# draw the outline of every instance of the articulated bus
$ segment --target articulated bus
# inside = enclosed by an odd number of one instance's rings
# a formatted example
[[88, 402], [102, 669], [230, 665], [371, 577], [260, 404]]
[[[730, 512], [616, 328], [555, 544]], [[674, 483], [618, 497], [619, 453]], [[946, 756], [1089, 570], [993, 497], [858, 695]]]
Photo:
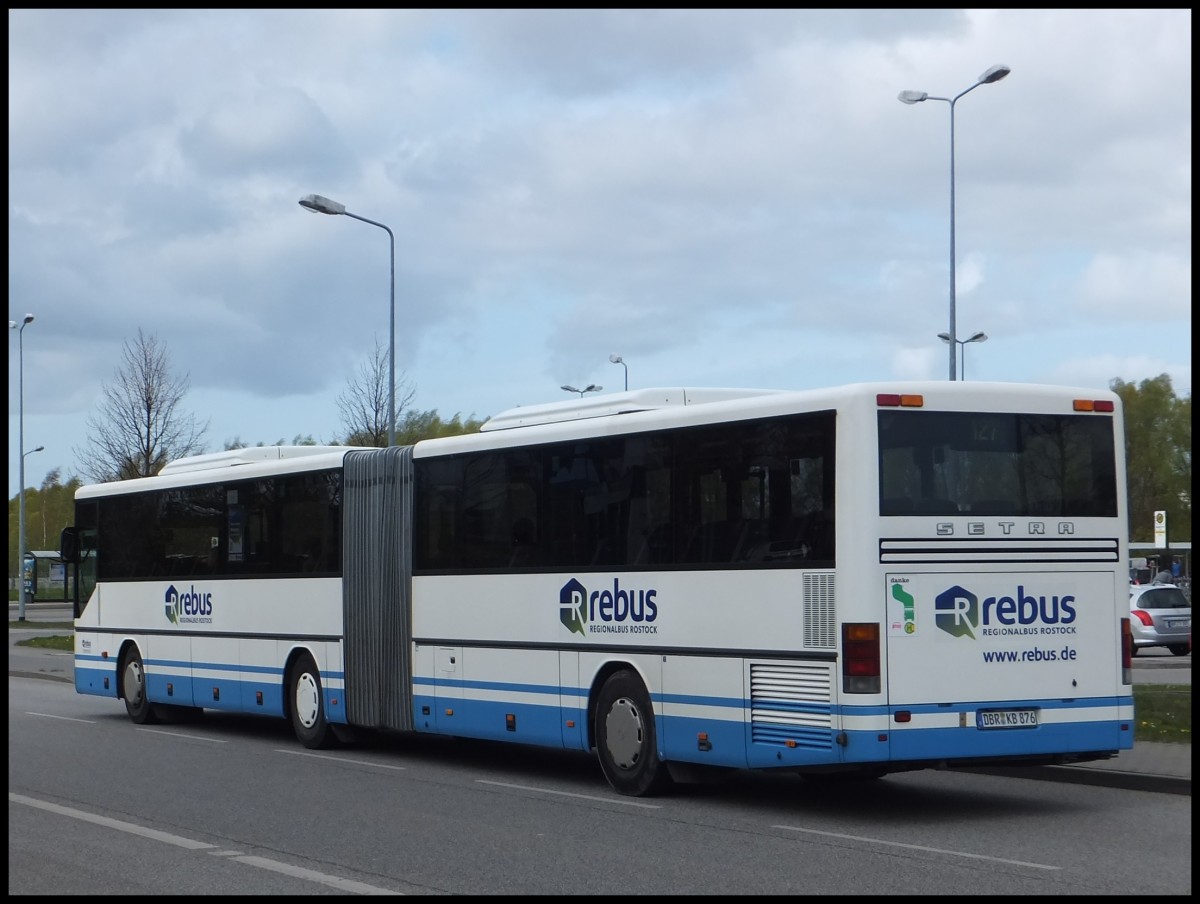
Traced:
[[261, 447], [182, 458], [152, 477], [81, 487], [61, 552], [76, 571], [74, 675], [77, 692], [121, 699], [134, 723], [193, 717], [207, 709], [289, 719], [299, 742], [312, 749], [347, 743], [364, 730], [445, 734], [594, 753], [607, 780], [619, 794], [643, 796], [711, 767], [874, 778], [908, 770], [976, 765], [1070, 763], [1109, 758], [1133, 746], [1124, 432], [1120, 398], [1107, 391], [1024, 384], [922, 382], [851, 385], [823, 390], [647, 389], [511, 409], [487, 421], [480, 432], [391, 448]]

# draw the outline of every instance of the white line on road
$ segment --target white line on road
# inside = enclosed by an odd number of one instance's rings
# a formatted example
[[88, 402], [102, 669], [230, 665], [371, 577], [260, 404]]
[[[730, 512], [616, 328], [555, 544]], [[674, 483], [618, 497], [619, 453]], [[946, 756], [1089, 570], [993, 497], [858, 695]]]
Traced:
[[41, 717], [66, 721], [77, 722], [88, 724], [97, 724], [95, 720], [90, 720], [67, 717], [52, 714], [28, 711], [24, 711], [26, 715]]
[[529, 786], [485, 780], [476, 780], [477, 783], [519, 790], [595, 801], [605, 803], [620, 804], [649, 809], [660, 809], [661, 806], [623, 799], [618, 799], [559, 791]]
[[227, 740], [202, 736], [198, 736], [176, 731], [157, 729], [137, 728], [138, 731], [157, 734], [190, 740], [196, 740], [222, 744], [229, 743]]
[[330, 887], [343, 892], [373, 895], [387, 895], [399, 893], [366, 884], [256, 856], [239, 854], [232, 851], [217, 849], [214, 845], [123, 821], [102, 816], [9, 792], [9, 802], [22, 804], [75, 819], [193, 851], [204, 851], [217, 856], [226, 856], [237, 862]]
[[344, 757], [315, 754], [304, 751], [285, 749], [276, 749], [275, 752], [289, 755], [328, 760], [340, 763], [403, 771], [408, 767], [368, 761], [355, 760]]
[[1063, 867], [994, 857], [990, 856], [910, 844], [874, 838], [829, 832], [784, 825], [775, 825], [773, 828], [847, 840], [877, 844], [974, 859], [983, 860], [1045, 870], [1059, 870]]

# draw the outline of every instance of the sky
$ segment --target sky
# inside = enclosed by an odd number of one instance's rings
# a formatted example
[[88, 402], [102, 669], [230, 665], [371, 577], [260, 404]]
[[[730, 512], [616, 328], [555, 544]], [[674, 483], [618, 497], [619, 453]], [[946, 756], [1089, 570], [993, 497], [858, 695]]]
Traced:
[[[815, 388], [862, 381], [948, 379], [951, 284], [959, 339], [984, 331], [988, 340], [965, 345], [964, 379], [1103, 388], [1168, 375], [1178, 396], [1191, 395], [1191, 10], [9, 10], [9, 319], [35, 321], [9, 333], [9, 498], [18, 493], [22, 409], [27, 487], [84, 473], [88, 426], [138, 330], [162, 344], [209, 451], [303, 437], [336, 444], [347, 434], [337, 401], [378, 348], [388, 353], [393, 291], [396, 377], [414, 409], [484, 419], [512, 407], [570, 400], [562, 386], [647, 387]], [[297, 203], [309, 193], [329, 197], [370, 222], [310, 212]], [[1012, 69], [1003, 81], [971, 87], [995, 64]], [[926, 103], [899, 103], [901, 90], [927, 91]]]

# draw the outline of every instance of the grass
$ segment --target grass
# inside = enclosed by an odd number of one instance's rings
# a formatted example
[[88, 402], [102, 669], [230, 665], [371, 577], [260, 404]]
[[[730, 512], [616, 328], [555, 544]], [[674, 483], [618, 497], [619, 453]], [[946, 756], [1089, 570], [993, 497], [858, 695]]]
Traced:
[[1192, 714], [1192, 685], [1175, 684], [1171, 685], [1134, 685], [1135, 741], [1158, 741], [1191, 744]]
[[[17, 645], [42, 649], [46, 649], [69, 652], [73, 650], [73, 635], [55, 635], [54, 636], [34, 637], [19, 641]], [[24, 624], [29, 627], [29, 622]]]
[[[1134, 686], [1135, 712], [1135, 741], [1154, 741], [1191, 744], [1191, 714], [1192, 692], [1191, 685], [1174, 684], [1170, 685], [1138, 685]], [[18, 642], [18, 645], [69, 652], [73, 650], [73, 636], [69, 634], [30, 638]], [[10, 627], [57, 628], [61, 623], [10, 622]]]

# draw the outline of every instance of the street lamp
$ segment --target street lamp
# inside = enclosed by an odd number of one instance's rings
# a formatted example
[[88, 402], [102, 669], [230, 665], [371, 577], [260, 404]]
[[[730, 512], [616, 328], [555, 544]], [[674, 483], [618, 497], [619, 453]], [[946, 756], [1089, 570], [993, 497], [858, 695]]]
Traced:
[[570, 385], [562, 385], [560, 388], [566, 391], [579, 394], [581, 399], [587, 392], [599, 392], [604, 387], [594, 384], [589, 384], [586, 388], [580, 389]]
[[391, 271], [390, 284], [389, 355], [388, 447], [395, 445], [395, 422], [396, 418], [395, 405], [395, 245], [393, 231], [384, 224], [347, 211], [344, 205], [322, 196], [314, 194], [310, 194], [299, 200], [299, 204], [309, 211], [332, 215], [344, 215], [381, 228], [387, 232], [389, 238]]
[[[965, 344], [986, 341], [989, 337], [983, 332], [977, 332], [965, 340], [952, 340], [961, 348], [962, 364], [959, 372], [962, 380], [965, 380]], [[951, 339], [950, 335], [946, 333], [940, 333], [936, 335], [944, 342], [950, 343]]]
[[932, 96], [924, 92], [908, 90], [900, 92], [897, 99], [906, 104], [916, 104], [930, 99], [945, 101], [950, 105], [950, 284], [949, 307], [949, 380], [956, 380], [956, 347], [957, 340], [956, 323], [955, 235], [955, 165], [954, 142], [954, 109], [956, 101], [978, 86], [996, 82], [1006, 77], [1011, 71], [1010, 67], [1003, 65], [996, 65], [984, 72], [975, 83], [952, 98]]
[[624, 387], [627, 392], [628, 390], [628, 369], [626, 364], [621, 356], [614, 354], [610, 354], [609, 359], [610, 362], [616, 364], [621, 364], [624, 369], [624, 374], [625, 380]]
[[[21, 453], [19, 465], [19, 521], [18, 554], [19, 605], [18, 620], [25, 621], [27, 599], [24, 582], [24, 564], [26, 537], [25, 522], [26, 505], [25, 500], [25, 477], [24, 468], [25, 458], [28, 453], [24, 452], [23, 427], [23, 329], [34, 321], [34, 315], [27, 313], [20, 324], [10, 319], [10, 329], [18, 329], [19, 351], [19, 433], [18, 448]], [[36, 451], [40, 451], [42, 447], [38, 447]]]

